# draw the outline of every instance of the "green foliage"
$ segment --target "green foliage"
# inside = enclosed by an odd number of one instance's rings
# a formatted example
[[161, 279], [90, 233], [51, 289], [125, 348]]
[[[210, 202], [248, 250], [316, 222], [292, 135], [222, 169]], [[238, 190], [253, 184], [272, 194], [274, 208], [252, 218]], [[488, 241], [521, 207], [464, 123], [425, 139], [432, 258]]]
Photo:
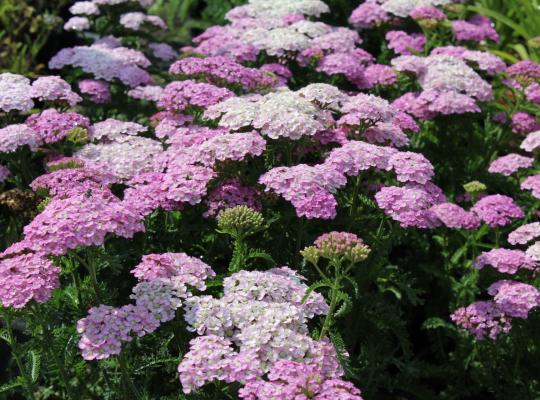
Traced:
[[540, 61], [540, 13], [538, 12], [540, 4], [537, 0], [515, 0], [511, 1], [499, 0], [477, 0], [469, 8], [473, 11], [488, 16], [496, 23], [497, 29], [501, 37], [501, 50], [495, 53], [512, 62], [518, 59], [530, 59], [536, 61]]
[[36, 73], [45, 66], [38, 64], [37, 57], [45, 46], [52, 33], [64, 23], [58, 16], [59, 11], [67, 4], [69, 0], [57, 0], [53, 1], [43, 0], [1, 0], [0, 5], [0, 72], [6, 71], [23, 74]]

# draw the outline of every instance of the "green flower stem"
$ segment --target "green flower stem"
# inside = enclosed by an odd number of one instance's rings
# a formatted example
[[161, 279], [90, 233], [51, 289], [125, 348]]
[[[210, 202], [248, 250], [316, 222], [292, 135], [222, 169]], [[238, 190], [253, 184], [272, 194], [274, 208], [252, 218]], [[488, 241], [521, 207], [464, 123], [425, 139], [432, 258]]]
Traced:
[[319, 341], [324, 337], [330, 328], [333, 320], [333, 315], [335, 311], [337, 304], [337, 294], [341, 287], [340, 283], [341, 279], [340, 275], [336, 273], [333, 286], [330, 290], [330, 304], [328, 313], [325, 318], [319, 337]]
[[52, 346], [54, 339], [52, 335], [47, 321], [44, 321], [42, 315], [36, 307], [34, 313], [43, 331], [43, 336], [44, 340], [43, 347], [44, 351], [50, 353], [58, 369], [61, 380], [67, 395], [67, 399], [77, 399], [77, 397], [72, 394], [71, 389], [66, 371], [64, 362], [59, 356]]
[[[354, 217], [356, 213], [356, 211], [358, 204], [358, 198], [360, 187], [361, 180], [360, 175], [358, 175], [355, 182], [352, 201], [351, 207], [349, 213], [350, 218]], [[351, 223], [353, 221], [351, 218]]]
[[245, 242], [243, 236], [238, 236], [234, 238], [233, 249], [233, 254], [229, 266], [229, 271], [234, 273], [239, 271], [244, 265], [249, 251], [248, 247]]
[[30, 377], [28, 375], [21, 358], [20, 350], [17, 343], [15, 336], [13, 332], [12, 322], [12, 318], [8, 310], [4, 314], [9, 340], [12, 351], [14, 357], [19, 370], [24, 382], [24, 386], [28, 396], [28, 399], [35, 400], [35, 388]]
[[126, 400], [131, 400], [134, 398], [138, 400], [142, 399], [142, 396], [132, 380], [130, 375], [129, 366], [122, 351], [118, 356], [119, 365], [122, 376], [122, 381], [126, 388], [130, 391], [132, 395], [125, 395]]
[[[102, 303], [102, 297], [97, 278], [97, 271], [96, 267], [95, 258], [93, 254], [87, 253], [87, 261], [75, 254], [75, 256], [78, 260], [87, 270], [90, 276], [91, 282], [97, 302]], [[90, 252], [90, 250], [87, 251]]]

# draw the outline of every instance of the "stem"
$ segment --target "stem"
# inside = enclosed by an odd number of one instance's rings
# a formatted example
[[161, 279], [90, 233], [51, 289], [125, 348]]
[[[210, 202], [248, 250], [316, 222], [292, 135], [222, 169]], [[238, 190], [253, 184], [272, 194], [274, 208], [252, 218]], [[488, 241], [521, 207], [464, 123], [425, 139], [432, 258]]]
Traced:
[[498, 227], [496, 228], [495, 229], [495, 235], [496, 245], [498, 249], [500, 246], [500, 231]]
[[336, 295], [340, 288], [340, 277], [337, 272], [335, 277], [334, 284], [330, 291], [330, 304], [329, 311], [324, 320], [319, 337], [319, 341], [325, 336], [331, 325], [333, 317], [334, 312], [337, 305], [337, 297]]
[[359, 190], [360, 188], [360, 181], [361, 183], [360, 175], [356, 176], [356, 180], [353, 193], [353, 197], [351, 206], [349, 214], [350, 217], [353, 217], [355, 215], [357, 206]]
[[13, 332], [11, 316], [6, 311], [5, 316], [6, 326], [8, 333], [11, 349], [12, 347], [12, 352], [24, 382], [24, 385], [30, 400], [35, 400], [34, 392], [35, 392], [34, 386], [32, 382], [29, 378], [25, 369], [19, 352], [19, 348], [15, 337]]
[[74, 253], [76, 257], [82, 265], [86, 268], [89, 273], [91, 279], [91, 283], [94, 291], [97, 302], [101, 304], [103, 302], [101, 301], [102, 297], [97, 279], [97, 273], [93, 255], [87, 253], [88, 257], [88, 262], [84, 261], [81, 257]]
[[[124, 353], [121, 352], [118, 356], [119, 364], [122, 376], [122, 380], [125, 386], [127, 387], [134, 397], [134, 398], [138, 400], [142, 398], [141, 394], [136, 387], [129, 373], [129, 367], [125, 358]], [[126, 396], [126, 399], [132, 400], [130, 396]]]
[[234, 239], [233, 250], [233, 254], [229, 266], [229, 272], [238, 272], [244, 265], [246, 256], [248, 252], [248, 248], [244, 241], [242, 236], [239, 236]]
[[43, 347], [45, 351], [50, 353], [59, 371], [59, 374], [67, 395], [69, 399], [74, 399], [78, 398], [71, 393], [71, 389], [65, 368], [64, 362], [60, 359], [58, 355], [52, 346], [54, 341], [54, 339], [49, 328], [47, 321], [44, 321], [36, 307], [36, 309], [34, 312], [38, 321], [42, 328], [45, 342]]
[[85, 312], [84, 306], [81, 294], [80, 281], [79, 277], [76, 271], [72, 271], [71, 274], [73, 281], [74, 286], [75, 284], [79, 312], [80, 310], [83, 315]]

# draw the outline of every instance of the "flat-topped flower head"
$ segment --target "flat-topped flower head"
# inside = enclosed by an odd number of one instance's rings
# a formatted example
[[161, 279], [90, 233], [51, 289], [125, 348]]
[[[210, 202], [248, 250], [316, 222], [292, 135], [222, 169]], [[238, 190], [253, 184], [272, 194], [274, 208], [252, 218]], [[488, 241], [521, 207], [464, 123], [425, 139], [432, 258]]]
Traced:
[[497, 248], [486, 252], [482, 252], [475, 262], [475, 267], [481, 269], [488, 264], [500, 272], [515, 275], [520, 269], [534, 270], [538, 267], [538, 263], [533, 259], [526, 255], [525, 251], [519, 250], [514, 250], [501, 248]]
[[33, 114], [26, 119], [26, 125], [33, 129], [41, 141], [46, 144], [57, 142], [67, 137], [69, 132], [70, 131], [75, 128], [89, 128], [90, 122], [88, 118], [80, 114], [72, 112], [60, 112], [55, 109], [47, 109], [38, 114]]
[[71, 90], [71, 87], [68, 83], [58, 76], [46, 76], [39, 78], [32, 83], [31, 96], [41, 101], [63, 101], [72, 106], [82, 101], [82, 98], [77, 94]]
[[437, 204], [430, 208], [430, 211], [434, 213], [435, 215], [446, 227], [454, 229], [477, 229], [480, 225], [480, 219], [473, 213], [467, 211], [455, 204], [449, 203], [440, 203], [442, 204]]
[[205, 108], [218, 103], [230, 97], [234, 97], [234, 93], [227, 89], [218, 87], [210, 84], [197, 82], [189, 80], [177, 81], [171, 83], [166, 86], [157, 104], [167, 110], [177, 112], [182, 111], [190, 107], [198, 107]]
[[4, 307], [23, 308], [32, 300], [38, 303], [43, 303], [49, 300], [52, 294], [52, 291], [60, 285], [59, 277], [60, 269], [44, 256], [36, 253], [18, 254], [17, 255], [0, 260], [0, 302]]
[[492, 296], [494, 301], [498, 306], [502, 312], [511, 317], [526, 319], [530, 311], [535, 308], [540, 306], [540, 291], [532, 285], [510, 280], [501, 280], [491, 285], [488, 289], [488, 293]]
[[451, 316], [452, 321], [457, 325], [473, 334], [477, 339], [482, 340], [488, 338], [494, 340], [502, 333], [508, 333], [512, 327], [512, 318], [504, 313], [497, 304], [491, 301], [478, 301], [468, 306], [457, 309]]
[[521, 208], [515, 203], [513, 199], [507, 196], [496, 194], [498, 195], [492, 195], [486, 196], [479, 200], [471, 209], [481, 220], [493, 228], [504, 226], [510, 224], [513, 218], [523, 218], [525, 214]]
[[12, 124], [4, 127], [0, 129], [0, 153], [12, 153], [27, 145], [32, 152], [36, 150], [42, 142], [41, 139], [33, 129], [24, 124]]
[[521, 244], [525, 244], [538, 237], [540, 237], [540, 222], [534, 222], [521, 226], [513, 231], [508, 235], [508, 242], [513, 245]]
[[31, 94], [31, 88], [29, 79], [21, 75], [9, 73], [2, 73], [0, 76], [0, 111], [9, 112], [14, 110], [22, 112], [30, 110], [34, 105]]
[[492, 162], [489, 167], [488, 171], [491, 173], [497, 173], [501, 174], [505, 176], [509, 176], [521, 169], [528, 168], [532, 166], [534, 162], [534, 159], [530, 157], [527, 157], [514, 153], [504, 156], [500, 157]]

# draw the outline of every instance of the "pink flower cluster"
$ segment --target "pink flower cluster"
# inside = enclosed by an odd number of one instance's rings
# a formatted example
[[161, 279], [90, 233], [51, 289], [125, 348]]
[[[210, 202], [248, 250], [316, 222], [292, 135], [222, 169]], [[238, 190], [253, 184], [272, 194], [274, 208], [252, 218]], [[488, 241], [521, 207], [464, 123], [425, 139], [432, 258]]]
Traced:
[[60, 112], [55, 109], [47, 109], [38, 114], [31, 114], [26, 120], [26, 125], [35, 131], [41, 142], [47, 144], [54, 143], [63, 139], [67, 136], [69, 131], [76, 127], [89, 128], [90, 123], [88, 118], [80, 114], [72, 112]]
[[240, 390], [239, 394], [241, 399], [250, 400], [295, 399], [302, 400], [314, 399], [321, 400], [332, 400], [336, 399], [345, 400], [362, 400], [361, 393], [354, 385], [339, 378], [334, 376], [328, 376], [328, 373], [316, 365], [283, 360], [285, 361], [278, 361], [267, 375], [268, 381], [263, 380], [259, 380], [248, 382], [245, 387]]
[[90, 309], [88, 316], [78, 321], [77, 330], [81, 336], [79, 343], [83, 358], [87, 360], [104, 359], [121, 352], [122, 343], [131, 341], [134, 336], [143, 336], [156, 330], [161, 323], [169, 321], [174, 318], [175, 310], [182, 306], [182, 300], [190, 296], [189, 287], [193, 287], [201, 290], [207, 289], [203, 281], [215, 275], [209, 266], [200, 260], [182, 253], [166, 253], [145, 255], [141, 262], [132, 272], [141, 282], [134, 287], [132, 298], [136, 301], [136, 305], [126, 305], [118, 308], [102, 305]]
[[107, 235], [111, 234], [122, 237], [131, 238], [135, 233], [144, 231], [144, 226], [137, 214], [115, 197], [104, 192], [78, 194], [67, 198], [55, 198], [50, 201], [43, 211], [28, 225], [24, 229], [24, 240], [16, 245], [25, 247], [39, 253], [50, 255], [64, 255], [70, 250], [80, 247], [95, 246], [103, 244]]
[[254, 210], [259, 211], [262, 209], [259, 191], [256, 188], [242, 185], [239, 179], [234, 178], [225, 181], [209, 193], [206, 202], [208, 209], [204, 214], [205, 217], [215, 217], [221, 210], [234, 207], [238, 205], [245, 205]]
[[534, 159], [530, 157], [526, 157], [515, 153], [500, 157], [492, 162], [489, 167], [488, 171], [491, 173], [497, 173], [501, 174], [505, 176], [509, 176], [521, 169], [528, 168], [532, 166], [534, 162]]
[[498, 249], [494, 249], [487, 252], [482, 252], [480, 256], [476, 260], [474, 264], [476, 268], [481, 269], [486, 265], [490, 265], [501, 273], [505, 273], [513, 275], [517, 273], [520, 269], [534, 270], [538, 267], [538, 263], [533, 259], [528, 256], [521, 250], [514, 250], [499, 248]]
[[185, 319], [193, 330], [204, 336], [194, 339], [190, 344], [190, 350], [183, 359], [178, 368], [184, 392], [189, 393], [209, 382], [217, 379], [229, 382], [246, 382], [255, 379], [271, 369], [276, 362], [285, 359], [315, 364], [333, 374], [338, 374], [340, 370], [332, 347], [328, 341], [315, 341], [309, 337], [306, 323], [308, 318], [328, 312], [328, 307], [322, 296], [314, 292], [303, 301], [308, 287], [301, 282], [303, 278], [290, 269], [284, 267], [265, 272], [255, 271], [241, 271], [225, 279], [223, 296], [218, 299], [208, 296], [197, 296], [187, 299]]
[[49, 300], [53, 290], [60, 285], [59, 277], [60, 269], [56, 266], [47, 258], [43, 255], [38, 253], [26, 253], [6, 257], [0, 260], [0, 302], [4, 307], [23, 308], [32, 300], [39, 303], [43, 303]]
[[266, 73], [259, 69], [245, 67], [228, 57], [219, 56], [204, 58], [190, 57], [177, 61], [170, 66], [169, 73], [193, 79], [199, 79], [219, 86], [223, 85], [230, 86], [234, 88], [239, 87], [245, 90], [254, 90], [273, 86], [276, 82], [271, 73]]
[[157, 104], [158, 106], [170, 111], [180, 112], [192, 107], [197, 107], [206, 108], [230, 97], [234, 97], [234, 93], [224, 88], [220, 88], [210, 84], [204, 83], [200, 83], [190, 80], [176, 81], [171, 83], [166, 86]]
[[106, 43], [99, 43], [89, 46], [78, 46], [70, 48], [64, 48], [49, 61], [49, 69], [61, 69], [68, 65], [80, 68], [85, 72], [91, 74], [97, 79], [102, 79], [108, 81], [118, 79], [123, 83], [128, 86], [134, 87], [151, 83], [152, 79], [148, 73], [144, 68], [150, 67], [150, 61], [139, 51]]

